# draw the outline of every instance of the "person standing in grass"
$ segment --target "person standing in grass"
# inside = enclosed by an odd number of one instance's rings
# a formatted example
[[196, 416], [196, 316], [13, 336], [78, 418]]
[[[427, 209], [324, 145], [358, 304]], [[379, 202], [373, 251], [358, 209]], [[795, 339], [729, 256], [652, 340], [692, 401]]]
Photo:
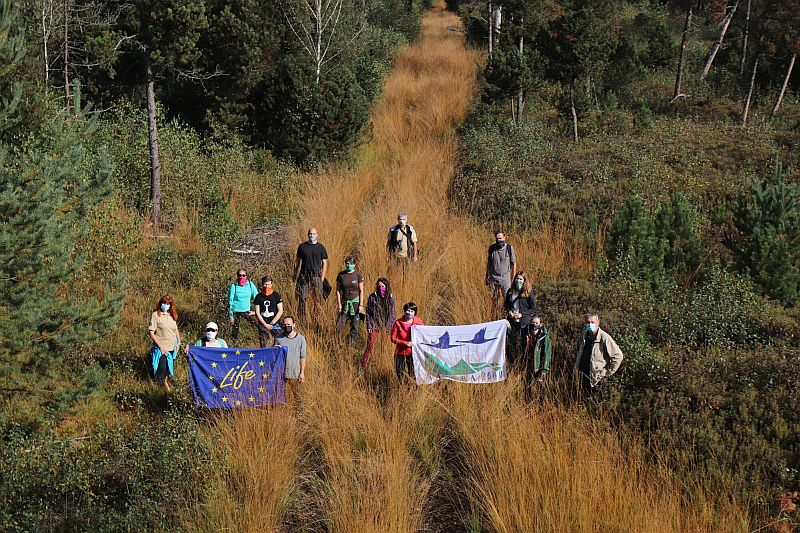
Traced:
[[323, 282], [326, 276], [328, 264], [328, 255], [324, 246], [318, 242], [318, 229], [311, 227], [308, 232], [308, 240], [299, 245], [296, 254], [294, 270], [294, 277], [296, 284], [296, 293], [298, 304], [298, 311], [301, 317], [308, 318], [307, 299], [311, 298], [316, 308], [320, 307], [323, 296]]
[[504, 298], [511, 286], [515, 276], [517, 261], [515, 251], [512, 245], [506, 242], [506, 238], [503, 230], [495, 230], [495, 243], [489, 245], [485, 281], [490, 290], [493, 319], [497, 317], [503, 305]]
[[520, 357], [526, 353], [531, 319], [535, 312], [535, 299], [526, 273], [521, 271], [516, 273], [513, 284], [506, 294], [504, 307], [510, 326], [508, 358], [510, 368], [515, 367], [519, 361]]
[[397, 224], [391, 227], [387, 239], [387, 249], [390, 259], [393, 259], [397, 264], [401, 264], [407, 261], [417, 262], [418, 258], [418, 239], [417, 234], [413, 227], [408, 224], [408, 213], [403, 211], [398, 214], [397, 220]]
[[149, 354], [155, 382], [164, 386], [167, 390], [171, 389], [169, 381], [174, 374], [174, 362], [180, 343], [180, 336], [177, 323], [178, 318], [173, 297], [169, 295], [164, 295], [160, 299], [154, 312], [152, 313], [148, 327], [148, 334], [152, 341], [152, 345]]
[[357, 270], [355, 257], [351, 255], [345, 259], [345, 269], [337, 275], [336, 282], [338, 316], [337, 321], [337, 330], [340, 334], [344, 328], [345, 321], [350, 321], [350, 329], [347, 341], [352, 345], [357, 341], [360, 316], [364, 311], [363, 305], [364, 301], [364, 280], [362, 274]]
[[375, 344], [378, 338], [385, 332], [390, 336], [395, 319], [395, 299], [391, 291], [391, 287], [388, 279], [384, 277], [380, 277], [376, 283], [375, 289], [370, 295], [367, 301], [366, 310], [367, 344], [361, 363], [361, 370], [365, 369], [374, 350]]
[[[209, 322], [205, 328], [203, 337], [196, 341], [195, 346], [199, 346], [213, 348], [229, 348], [225, 340], [217, 337], [218, 331], [218, 325], [214, 322]], [[189, 345], [187, 342], [186, 349], [187, 355], [189, 350]]]
[[414, 374], [412, 353], [411, 330], [412, 326], [417, 325], [424, 325], [424, 322], [417, 316], [418, 308], [414, 301], [406, 303], [403, 307], [404, 313], [402, 317], [394, 322], [391, 335], [391, 341], [396, 345], [395, 354], [395, 368], [398, 379], [401, 383], [406, 379], [414, 379]]
[[[305, 381], [305, 370], [307, 354], [307, 342], [305, 337], [297, 331], [294, 318], [287, 315], [282, 321], [281, 327], [282, 331], [274, 338], [274, 346], [287, 347], [287, 352], [284, 377], [287, 395], [291, 396], [291, 400], [298, 409], [302, 398], [302, 385]], [[287, 404], [291, 401], [287, 398]]]
[[273, 289], [274, 279], [268, 275], [261, 278], [261, 292], [256, 296], [254, 301], [255, 307], [255, 315], [258, 322], [259, 340], [259, 344], [261, 348], [267, 347], [273, 331], [276, 327], [283, 314], [283, 301], [281, 295]]
[[623, 353], [613, 338], [599, 327], [600, 320], [597, 314], [587, 312], [584, 316], [584, 333], [578, 338], [575, 363], [575, 373], [580, 382], [580, 388], [585, 393], [590, 393], [603, 383], [618, 370], [624, 357]]
[[252, 324], [257, 330], [257, 323], [255, 317], [255, 312], [251, 310], [251, 304], [258, 294], [255, 284], [248, 280], [246, 269], [240, 268], [237, 272], [237, 278], [235, 282], [230, 285], [228, 293], [229, 313], [229, 319], [232, 326], [231, 338], [235, 344], [238, 340], [241, 320], [245, 320]]
[[540, 316], [534, 315], [531, 319], [527, 351], [524, 362], [525, 370], [525, 383], [526, 393], [530, 394], [530, 388], [534, 382], [540, 386], [544, 384], [546, 377], [550, 370], [552, 350], [551, 347], [551, 340], [547, 329]]

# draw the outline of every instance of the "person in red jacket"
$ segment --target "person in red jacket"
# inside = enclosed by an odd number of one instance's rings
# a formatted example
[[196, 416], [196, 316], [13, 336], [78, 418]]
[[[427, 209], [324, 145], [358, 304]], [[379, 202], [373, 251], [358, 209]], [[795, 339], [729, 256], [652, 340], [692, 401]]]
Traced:
[[423, 321], [417, 316], [418, 308], [414, 302], [408, 302], [403, 307], [404, 315], [394, 323], [391, 335], [391, 341], [396, 344], [395, 355], [395, 368], [399, 382], [403, 382], [404, 374], [410, 378], [414, 377], [412, 352], [411, 333], [411, 327], [415, 325], [424, 325]]

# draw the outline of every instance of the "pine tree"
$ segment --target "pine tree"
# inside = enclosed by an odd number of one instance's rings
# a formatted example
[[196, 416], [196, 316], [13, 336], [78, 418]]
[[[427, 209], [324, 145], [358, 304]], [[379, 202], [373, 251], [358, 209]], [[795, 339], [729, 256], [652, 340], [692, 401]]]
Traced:
[[796, 184], [790, 185], [785, 182], [781, 165], [777, 165], [775, 172], [770, 178], [751, 184], [749, 197], [741, 198], [734, 209], [734, 222], [739, 234], [732, 244], [741, 269], [749, 274], [755, 283], [764, 293], [787, 304], [792, 304], [800, 301], [800, 188]]
[[656, 236], [663, 241], [665, 246], [665, 268], [688, 281], [696, 275], [701, 262], [702, 246], [700, 235], [696, 223], [697, 214], [690, 202], [679, 193], [673, 192], [670, 196], [670, 201], [662, 205], [655, 222]]
[[[87, 297], [80, 287], [71, 286], [84, 261], [76, 245], [87, 231], [87, 213], [110, 194], [111, 163], [103, 150], [89, 146], [88, 140], [94, 123], [79, 110], [74, 116], [59, 115], [42, 131], [31, 131], [25, 141], [14, 147], [0, 137], [0, 302], [0, 374], [8, 379], [19, 380], [19, 373], [46, 372], [55, 368], [67, 352], [95, 339], [115, 320], [122, 303], [118, 290], [122, 281], [109, 282], [102, 300]], [[16, 28], [15, 17], [4, 3], [0, 28]], [[13, 37], [0, 40], [0, 56], [7, 57]], [[20, 118], [18, 109], [6, 108], [11, 123]], [[24, 51], [15, 43], [12, 47], [19, 55]], [[9, 84], [5, 74], [0, 79], [0, 85]]]
[[626, 200], [617, 213], [606, 236], [606, 252], [611, 268], [624, 265], [632, 275], [643, 281], [649, 282], [654, 288], [660, 285], [664, 277], [664, 261], [666, 249], [665, 242], [656, 235], [655, 224], [648, 215], [641, 197], [633, 195]]

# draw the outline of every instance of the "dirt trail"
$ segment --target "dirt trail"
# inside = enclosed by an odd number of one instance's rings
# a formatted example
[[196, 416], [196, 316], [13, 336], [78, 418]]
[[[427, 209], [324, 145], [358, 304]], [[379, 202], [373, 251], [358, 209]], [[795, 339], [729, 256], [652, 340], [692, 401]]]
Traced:
[[[200, 529], [247, 531], [292, 530], [329, 531], [395, 531], [489, 529], [498, 531], [581, 530], [647, 531], [727, 529], [740, 517], [725, 509], [730, 522], [722, 523], [699, 494], [695, 496], [705, 515], [687, 506], [676, 483], [621, 446], [617, 435], [577, 413], [546, 403], [533, 409], [522, 401], [517, 381], [488, 386], [398, 387], [395, 382], [390, 344], [382, 343], [365, 378], [354, 375], [360, 351], [348, 348], [334, 330], [335, 298], [331, 298], [318, 318], [321, 327], [298, 324], [310, 343], [302, 408], [297, 416], [291, 409], [238, 411], [208, 431], [224, 466], [214, 473]], [[369, 292], [379, 276], [389, 274], [398, 306], [414, 299], [426, 323], [474, 323], [489, 318], [483, 276], [485, 246], [492, 236], [448, 203], [447, 193], [456, 164], [458, 145], [455, 133], [475, 93], [479, 54], [465, 49], [463, 34], [447, 30], [461, 23], [455, 15], [437, 7], [424, 16], [420, 38], [400, 51], [380, 102], [371, 113], [373, 136], [359, 151], [356, 164], [309, 177], [301, 218], [286, 229], [290, 253], [314, 225], [330, 256], [328, 279], [333, 281], [347, 254], [356, 253]], [[421, 261], [402, 273], [390, 270], [385, 253], [385, 237], [399, 210], [406, 211], [420, 238]], [[563, 241], [554, 237], [551, 247], [516, 241], [518, 253], [534, 273], [547, 269], [541, 254], [558, 255], [557, 269], [575, 263]], [[280, 280], [288, 311], [296, 309], [292, 285]]]

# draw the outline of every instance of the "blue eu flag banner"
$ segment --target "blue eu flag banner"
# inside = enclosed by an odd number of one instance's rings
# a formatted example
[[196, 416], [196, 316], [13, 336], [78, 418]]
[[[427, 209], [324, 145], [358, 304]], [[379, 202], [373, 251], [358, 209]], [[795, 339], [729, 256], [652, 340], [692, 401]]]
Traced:
[[211, 408], [235, 408], [247, 406], [261, 406], [285, 403], [284, 377], [287, 348], [281, 347], [262, 349], [240, 348], [216, 348], [189, 346], [190, 383], [198, 406], [205, 406]]

